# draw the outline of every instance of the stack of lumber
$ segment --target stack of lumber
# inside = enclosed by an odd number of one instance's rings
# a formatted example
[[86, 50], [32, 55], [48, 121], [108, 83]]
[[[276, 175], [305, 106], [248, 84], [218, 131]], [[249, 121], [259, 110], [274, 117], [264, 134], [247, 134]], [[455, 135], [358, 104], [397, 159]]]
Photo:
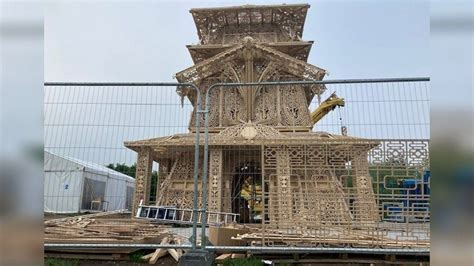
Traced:
[[50, 220], [45, 221], [44, 237], [45, 243], [159, 243], [163, 238], [172, 236], [164, 226], [151, 223], [143, 220], [113, 218], [111, 219], [104, 217], [111, 214], [115, 214], [115, 212], [102, 213], [72, 217]]
[[[169, 230], [169, 226], [162, 225], [139, 219], [121, 218], [117, 216], [117, 212], [110, 212], [106, 213], [100, 213], [57, 219], [45, 220], [44, 239], [45, 243], [99, 244], [103, 243], [110, 244], [179, 244], [187, 242], [185, 238], [174, 234]], [[137, 251], [137, 249], [120, 247], [95, 249], [91, 247], [69, 249], [59, 248], [49, 248], [45, 254], [45, 257], [104, 260], [120, 260], [129, 259], [131, 253]], [[178, 261], [184, 251], [180, 249], [157, 249], [156, 251], [141, 258], [153, 264], [160, 258], [169, 254], [174, 260]]]
[[245, 234], [241, 234], [231, 238], [233, 239], [246, 241], [248, 244], [258, 246], [266, 245], [275, 246], [312, 246], [355, 247], [371, 247], [394, 248], [429, 248], [430, 244], [429, 241], [420, 240], [418, 237], [411, 237], [411, 239], [403, 239], [399, 237], [390, 237], [386, 234], [382, 232], [371, 232], [355, 230], [342, 230], [339, 232], [335, 230], [324, 235], [313, 235], [294, 233], [283, 232], [274, 230], [258, 230], [254, 229], [253, 231]]

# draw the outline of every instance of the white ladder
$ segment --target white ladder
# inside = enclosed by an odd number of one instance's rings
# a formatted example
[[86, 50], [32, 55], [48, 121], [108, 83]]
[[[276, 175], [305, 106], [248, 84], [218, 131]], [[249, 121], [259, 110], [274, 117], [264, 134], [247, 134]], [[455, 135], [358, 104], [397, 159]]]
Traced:
[[[174, 206], [164, 206], [142, 205], [141, 201], [139, 207], [137, 211], [136, 218], [153, 220], [166, 223], [185, 224], [192, 224], [195, 213], [192, 209], [188, 209], [178, 208]], [[219, 225], [231, 223], [236, 223], [239, 214], [233, 213], [220, 212], [210, 211], [206, 211], [207, 219], [207, 225]], [[197, 215], [197, 222], [201, 224], [202, 218], [202, 212], [198, 210]]]

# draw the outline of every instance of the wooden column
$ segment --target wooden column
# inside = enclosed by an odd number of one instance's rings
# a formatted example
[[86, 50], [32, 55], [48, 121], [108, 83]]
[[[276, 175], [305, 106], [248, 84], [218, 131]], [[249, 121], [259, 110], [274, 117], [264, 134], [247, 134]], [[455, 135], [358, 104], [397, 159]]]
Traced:
[[147, 147], [142, 147], [138, 153], [135, 182], [135, 187], [134, 200], [132, 212], [132, 218], [136, 215], [140, 201], [143, 200], [143, 204], [149, 204], [149, 201], [151, 185], [152, 163], [153, 161], [151, 157], [151, 149]]
[[[254, 76], [254, 59], [255, 55], [254, 49], [251, 44], [255, 41], [250, 37], [245, 37], [244, 39], [245, 47], [242, 53], [245, 63], [245, 69], [242, 80], [244, 82], [251, 82], [255, 81]], [[241, 89], [241, 94], [244, 100], [246, 111], [246, 120], [254, 120], [254, 104], [256, 93], [256, 88], [252, 86], [245, 86]]]
[[214, 149], [210, 150], [209, 171], [209, 196], [208, 201], [209, 211], [215, 211], [219, 212], [222, 211], [222, 192], [223, 188], [222, 184], [223, 168], [223, 160], [222, 158], [223, 154], [221, 149]]
[[290, 168], [290, 159], [288, 149], [285, 145], [277, 153], [277, 181], [278, 203], [277, 210], [278, 228], [288, 228], [292, 226], [293, 212], [293, 197], [291, 189], [290, 177], [291, 173]]
[[371, 177], [369, 172], [368, 163], [367, 153], [364, 149], [356, 152], [352, 161], [352, 165], [354, 170], [354, 186], [356, 190], [355, 200], [354, 205], [355, 221], [360, 223], [362, 226], [366, 225], [370, 225], [379, 220], [379, 215], [374, 193], [373, 190]]

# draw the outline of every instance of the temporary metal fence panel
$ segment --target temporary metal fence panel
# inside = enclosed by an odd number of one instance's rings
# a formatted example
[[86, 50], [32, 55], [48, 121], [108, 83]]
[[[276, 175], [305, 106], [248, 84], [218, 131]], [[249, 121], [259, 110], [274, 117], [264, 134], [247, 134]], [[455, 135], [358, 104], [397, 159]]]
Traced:
[[[204, 171], [203, 178], [205, 202], [204, 210], [240, 213], [239, 220], [249, 232], [234, 237], [245, 246], [251, 245], [258, 249], [290, 247], [295, 250], [344, 248], [348, 250], [361, 248], [402, 250], [407, 248], [428, 251], [430, 239], [429, 102], [429, 78], [412, 78], [407, 79], [346, 80], [220, 84], [211, 85], [206, 94], [204, 167], [210, 167]], [[344, 107], [330, 109], [313, 125], [312, 112], [334, 93], [345, 101]], [[247, 98], [234, 95], [252, 95]], [[310, 87], [319, 86], [316, 91]]]
[[[173, 203], [192, 206], [197, 220], [206, 226], [211, 216], [202, 213], [235, 213], [239, 222], [253, 230], [239, 236], [241, 247], [207, 246], [204, 240], [200, 248], [272, 253], [287, 249], [293, 252], [339, 252], [426, 253], [429, 249], [430, 190], [429, 183], [429, 83], [427, 78], [409, 79], [349, 80], [231, 84], [217, 84], [207, 90], [206, 108], [199, 107], [202, 90], [192, 104], [186, 101], [181, 107], [179, 95], [175, 93], [176, 85], [198, 90], [190, 84], [162, 83], [47, 83], [45, 87], [45, 150], [71, 160], [72, 168], [65, 165], [60, 169], [54, 169], [55, 177], [45, 181], [45, 187], [59, 187], [61, 192], [45, 192], [45, 199], [59, 204], [74, 201], [73, 205], [82, 204], [83, 186], [69, 194], [63, 192], [70, 188], [64, 181], [68, 173], [86, 169], [98, 174], [111, 175], [102, 167], [136, 178], [134, 189], [140, 189], [145, 206], [170, 202], [163, 199], [176, 199]], [[195, 222], [193, 228], [160, 226], [159, 230], [172, 232], [181, 238], [180, 244], [159, 242], [144, 244], [136, 241], [109, 243], [81, 243], [72, 237], [60, 242], [46, 241], [45, 247], [75, 248], [80, 247], [138, 247], [145, 248], [170, 247], [195, 248], [200, 237], [208, 234], [205, 226], [198, 231]], [[345, 106], [326, 112], [313, 128], [311, 112], [334, 92], [345, 101]], [[141, 147], [151, 147], [158, 142], [166, 144], [166, 151], [156, 147], [155, 153], [174, 154], [173, 160], [166, 162], [152, 156], [145, 157]], [[193, 195], [193, 202], [181, 202], [178, 193], [176, 197], [157, 194], [158, 189], [168, 194], [181, 188]], [[195, 146], [191, 151], [195, 159], [189, 161], [194, 167], [181, 167], [179, 162], [184, 160], [183, 147], [190, 144]], [[130, 188], [108, 196], [122, 199], [125, 209]], [[98, 195], [89, 195], [102, 209], [108, 203]], [[250, 95], [253, 87], [259, 90], [244, 104], [238, 93]], [[145, 183], [141, 169], [147, 169], [144, 175], [151, 175], [150, 184]], [[194, 216], [183, 211], [183, 221]], [[177, 176], [177, 181], [172, 188], [169, 179]], [[146, 166], [148, 161], [154, 161], [151, 168]], [[143, 225], [142, 234], [149, 232]], [[55, 236], [61, 232], [53, 231], [50, 235]], [[123, 220], [114, 222], [126, 224]], [[175, 207], [182, 210], [190, 208]]]
[[[197, 237], [190, 238], [197, 233], [197, 215], [185, 226], [175, 228], [158, 224], [143, 224], [131, 219], [130, 211], [135, 212], [137, 207], [137, 201], [141, 199], [147, 204], [157, 204], [157, 192], [166, 179], [165, 164], [152, 158], [145, 174], [152, 178], [144, 178], [137, 169], [137, 155], [142, 151], [124, 147], [124, 142], [153, 139], [187, 131], [190, 114], [194, 106], [188, 102], [182, 103], [179, 96], [176, 92], [176, 88], [197, 89], [193, 84], [161, 83], [46, 83], [44, 101], [45, 183], [45, 216], [48, 222], [45, 231], [45, 245], [63, 243], [75, 244], [126, 243], [149, 243], [157, 240], [159, 245], [162, 238], [170, 233], [174, 234], [174, 241], [161, 244], [196, 247]], [[197, 214], [198, 184], [199, 146], [195, 145], [188, 151], [195, 156], [194, 167], [183, 170], [191, 186], [191, 191], [195, 196], [191, 203], [191, 213]], [[102, 211], [129, 210], [128, 214], [105, 216], [99, 216]], [[73, 219], [76, 215], [81, 215], [85, 212], [98, 214], [92, 218]], [[200, 109], [200, 99], [198, 94], [195, 105]], [[57, 220], [65, 214], [69, 215], [67, 220]], [[194, 144], [198, 144], [199, 134], [195, 134]], [[69, 225], [66, 229], [64, 222]]]

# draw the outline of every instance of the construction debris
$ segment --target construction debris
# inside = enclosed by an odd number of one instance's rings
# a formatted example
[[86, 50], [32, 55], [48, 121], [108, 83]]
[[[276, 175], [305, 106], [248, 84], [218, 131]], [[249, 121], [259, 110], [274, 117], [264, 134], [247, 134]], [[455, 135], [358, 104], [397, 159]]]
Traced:
[[128, 213], [129, 211], [125, 209], [121, 209], [123, 210], [118, 210], [106, 212], [101, 212], [76, 216], [67, 217], [63, 218], [53, 219], [46, 220], [44, 223], [45, 225], [63, 223], [70, 223], [74, 224], [81, 220], [85, 219], [102, 217], [107, 216], [118, 214]]
[[[166, 256], [167, 254], [171, 255], [171, 256], [177, 263], [182, 255], [183, 255], [184, 251], [181, 249], [175, 249], [169, 248], [171, 249], [158, 248], [152, 253], [145, 255], [140, 258], [143, 260], [148, 261], [149, 264], [155, 264], [159, 258]], [[173, 244], [177, 244], [177, 245], [181, 244], [181, 239], [177, 237], [167, 237], [163, 238], [160, 244], [163, 245]]]
[[166, 237], [172, 237], [166, 226], [154, 224], [146, 221], [132, 219], [110, 218], [104, 219], [104, 216], [120, 213], [120, 211], [85, 215], [45, 221], [44, 237], [45, 243], [157, 243]]
[[326, 234], [320, 235], [301, 234], [296, 232], [292, 233], [273, 230], [268, 230], [254, 229], [248, 233], [238, 235], [231, 238], [234, 240], [246, 241], [248, 245], [257, 246], [265, 245], [278, 246], [315, 246], [319, 245], [339, 247], [343, 246], [350, 247], [365, 247], [382, 246], [390, 248], [405, 248], [403, 247], [429, 248], [430, 244], [429, 239], [420, 236], [404, 237], [408, 239], [402, 239], [404, 232], [384, 232], [374, 233], [374, 231], [355, 230], [349, 229], [335, 228], [332, 230], [327, 230]]
[[[160, 243], [163, 245], [175, 244], [179, 245], [185, 242], [184, 237], [172, 233], [169, 226], [157, 224], [146, 220], [125, 218], [117, 218], [114, 215], [123, 213], [121, 211], [115, 211], [111, 212], [107, 212], [55, 219], [45, 221], [44, 237], [45, 243], [61, 243], [94, 244], [106, 243], [115, 244], [153, 244]], [[47, 256], [65, 258], [89, 258], [111, 260], [127, 259], [130, 254], [138, 249], [122, 248], [121, 247], [104, 249], [84, 248], [69, 250], [59, 248], [49, 249]], [[159, 248], [153, 252], [141, 257], [142, 260], [147, 261], [151, 264], [155, 264], [159, 259], [169, 254], [174, 260], [178, 261], [183, 254], [183, 250], [179, 249], [163, 249]]]
[[[151, 253], [151, 257], [149, 259], [149, 264], [155, 264], [158, 259], [163, 256], [167, 254], [168, 253], [166, 249], [157, 248], [154, 253]], [[165, 237], [161, 242], [162, 245], [170, 244], [168, 243], [170, 242], [168, 237]], [[144, 259], [144, 257], [141, 258]]]

